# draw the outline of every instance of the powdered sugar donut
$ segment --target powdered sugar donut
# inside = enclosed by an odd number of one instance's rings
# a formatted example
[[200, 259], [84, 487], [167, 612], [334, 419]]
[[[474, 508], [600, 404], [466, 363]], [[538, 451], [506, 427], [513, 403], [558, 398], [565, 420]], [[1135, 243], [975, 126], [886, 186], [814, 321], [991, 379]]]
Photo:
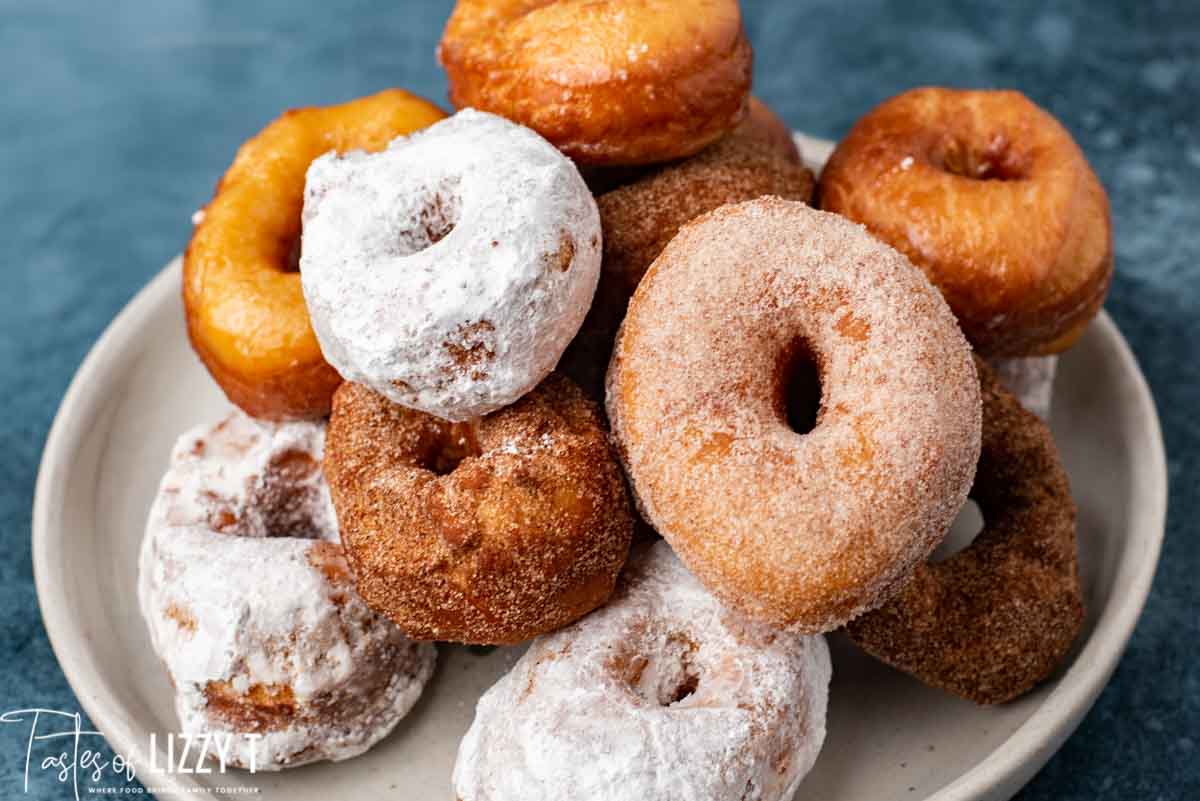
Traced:
[[824, 637], [787, 634], [744, 619], [720, 604], [688, 571], [661, 540], [632, 559], [611, 603], [571, 627], [537, 639], [511, 671], [481, 697], [472, 726], [461, 743], [453, 776], [453, 787], [460, 801], [573, 801], [584, 798], [639, 801], [789, 799], [815, 761], [824, 740], [830, 660]]
[[339, 760], [359, 755], [387, 734], [415, 703], [434, 668], [435, 649], [406, 639], [390, 621], [371, 612], [355, 593], [352, 576], [343, 555], [327, 488], [320, 472], [325, 426], [312, 423], [268, 424], [235, 413], [215, 426], [197, 428], [179, 438], [149, 516], [140, 558], [139, 601], [155, 649], [168, 670], [176, 692], [176, 707], [184, 733], [229, 736], [228, 764], [268, 771], [324, 759]]
[[368, 386], [397, 403], [455, 422], [477, 417], [512, 403], [549, 374], [582, 322], [595, 291], [600, 269], [601, 237], [597, 206], [574, 165], [534, 132], [496, 116], [467, 109], [412, 136], [397, 139], [384, 153], [327, 154], [313, 163], [307, 175], [301, 269], [305, 297], [323, 354], [345, 379]]

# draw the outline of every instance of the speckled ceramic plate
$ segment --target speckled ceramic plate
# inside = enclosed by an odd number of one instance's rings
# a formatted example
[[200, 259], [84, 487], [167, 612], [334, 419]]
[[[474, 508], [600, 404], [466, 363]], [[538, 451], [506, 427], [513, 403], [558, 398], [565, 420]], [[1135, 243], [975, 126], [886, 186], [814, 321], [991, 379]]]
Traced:
[[[313, 765], [278, 774], [163, 774], [150, 771], [149, 733], [159, 733], [155, 763], [162, 766], [164, 734], [177, 730], [168, 682], [148, 643], [135, 598], [136, 556], [148, 507], [176, 435], [197, 422], [214, 420], [228, 407], [187, 344], [180, 298], [180, 264], [169, 264], [120, 314], [86, 358], [62, 404], [45, 449], [34, 509], [33, 553], [39, 599], [54, 650], [83, 707], [117, 751], [131, 758], [145, 784], [162, 798], [196, 798], [206, 788], [256, 788], [266, 799], [450, 799], [449, 778], [458, 742], [471, 720], [476, 699], [519, 655], [514, 648], [479, 654], [460, 647], [441, 647], [438, 673], [417, 707], [389, 738], [363, 757], [343, 763]], [[1076, 726], [1109, 677], [1135, 625], [1151, 584], [1164, 530], [1167, 470], [1155, 407], [1135, 359], [1111, 320], [1102, 315], [1061, 362], [1055, 387], [1052, 426], [1070, 474], [1078, 503], [1081, 562], [1088, 611], [1084, 633], [1072, 657], [1051, 682], [1012, 704], [983, 709], [926, 688], [858, 653], [833, 636], [834, 670], [826, 748], [797, 797], [825, 801], [936, 799], [940, 801], [1008, 798], [1044, 763]], [[803, 140], [808, 157], [820, 162], [829, 152], [826, 142]]]

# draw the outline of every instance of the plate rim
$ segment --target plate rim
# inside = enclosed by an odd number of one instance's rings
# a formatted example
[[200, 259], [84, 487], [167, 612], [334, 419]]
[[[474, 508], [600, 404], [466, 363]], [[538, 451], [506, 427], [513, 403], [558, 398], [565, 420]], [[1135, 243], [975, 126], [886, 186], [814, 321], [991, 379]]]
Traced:
[[[1155, 468], [1147, 489], [1154, 505], [1138, 512], [1153, 537], [1144, 544], [1144, 556], [1134, 564], [1122, 558], [1113, 581], [1126, 589], [1105, 606], [1088, 640], [1053, 690], [1026, 721], [986, 757], [949, 784], [926, 797], [924, 801], [976, 801], [987, 798], [1005, 798], [1029, 780], [1068, 738], [1094, 703], [1122, 657], [1150, 593], [1164, 541], [1168, 494], [1168, 471], [1161, 426], [1151, 390], [1131, 348], [1105, 310], [1093, 321], [1114, 344], [1124, 372], [1133, 376], [1133, 396], [1149, 448], [1146, 461]], [[172, 290], [179, 291], [182, 256], [175, 256], [126, 303], [87, 352], [65, 392], [47, 436], [39, 465], [32, 512], [32, 563], [39, 608], [54, 655], [81, 707], [113, 747], [132, 760], [139, 776], [147, 776], [147, 758], [97, 670], [91, 676], [86, 669], [93, 659], [82, 645], [87, 639], [63, 602], [55, 603], [56, 589], [49, 583], [54, 559], [49, 546], [56, 502], [63, 491], [62, 477], [83, 436], [81, 420], [89, 419], [103, 395], [88, 391], [114, 354], [124, 351], [136, 335], [138, 324], [153, 312]], [[194, 798], [201, 785], [183, 774], [158, 774], [158, 794]], [[803, 136], [800, 141], [816, 149], [833, 146], [825, 141]]]

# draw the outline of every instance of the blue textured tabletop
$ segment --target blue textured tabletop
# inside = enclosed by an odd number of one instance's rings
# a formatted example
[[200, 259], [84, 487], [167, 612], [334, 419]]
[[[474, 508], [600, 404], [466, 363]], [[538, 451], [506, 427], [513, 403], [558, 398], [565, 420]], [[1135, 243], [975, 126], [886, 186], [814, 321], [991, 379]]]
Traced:
[[[0, 642], [0, 707], [79, 708], [49, 647], [38, 610], [30, 559], [30, 511], [39, 456], [56, 406], [86, 349], [138, 288], [187, 243], [190, 212], [206, 201], [238, 144], [286, 107], [339, 101], [395, 84], [442, 101], [447, 84], [432, 55], [451, 2], [363, 0], [305, 8], [284, 0], [249, 3], [185, 0], [106, 3], [3, 0], [0, 4], [0, 228], [8, 288], [0, 293], [0, 367], [5, 401], [0, 426]], [[755, 90], [796, 128], [835, 138], [875, 103], [909, 86], [924, 84], [1017, 87], [1054, 112], [1078, 138], [1111, 195], [1116, 229], [1117, 274], [1107, 307], [1130, 341], [1149, 379], [1161, 413], [1170, 461], [1170, 529], [1153, 593], [1123, 662], [1077, 733], [1019, 797], [1026, 799], [1200, 799], [1200, 547], [1194, 522], [1200, 511], [1200, 374], [1196, 345], [1200, 320], [1200, 6], [1194, 0], [1073, 4], [1003, 0], [977, 4], [945, 2], [743, 1], [746, 23], [756, 51]], [[27, 729], [0, 725], [0, 797], [21, 797]], [[70, 787], [34, 770], [27, 797], [66, 799]]]

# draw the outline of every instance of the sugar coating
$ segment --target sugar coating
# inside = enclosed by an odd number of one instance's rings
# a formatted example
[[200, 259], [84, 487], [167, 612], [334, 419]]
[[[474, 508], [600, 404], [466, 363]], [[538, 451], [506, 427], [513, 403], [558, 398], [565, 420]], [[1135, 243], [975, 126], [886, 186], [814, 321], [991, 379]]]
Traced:
[[370, 611], [355, 593], [320, 465], [324, 443], [324, 423], [263, 423], [236, 412], [214, 426], [201, 426], [180, 436], [150, 512], [139, 565], [139, 602], [154, 648], [166, 666], [176, 691], [176, 708], [184, 733], [232, 735], [230, 764], [272, 771], [323, 759], [340, 760], [359, 755], [385, 736], [412, 707], [432, 673], [436, 654], [432, 646], [408, 641], [392, 623]]
[[315, 160], [308, 170], [304, 201], [301, 278], [312, 322], [325, 357], [345, 379], [369, 386], [394, 402], [447, 420], [460, 421], [480, 416], [514, 402], [549, 374], [579, 327], [594, 295], [600, 269], [601, 237], [597, 206], [573, 163], [534, 132], [491, 114], [467, 109], [412, 135], [396, 139], [383, 153], [330, 153]]
[[865, 651], [930, 685], [982, 704], [1004, 703], [1024, 693], [1049, 676], [1067, 655], [1083, 624], [1084, 606], [1079, 578], [1075, 504], [1049, 428], [1005, 390], [994, 373], [982, 360], [979, 365], [983, 416], [981, 455], [971, 496], [981, 509], [985, 525], [970, 545], [941, 562], [920, 566], [901, 592], [879, 608], [851, 622], [845, 632]]
[[660, 541], [632, 559], [610, 604], [572, 626], [535, 640], [513, 669], [480, 698], [473, 724], [459, 746], [452, 787], [460, 801], [573, 801], [593, 798], [614, 801], [676, 801], [680, 799], [780, 801], [791, 797], [814, 763], [823, 743], [831, 663], [824, 637], [789, 634], [743, 619], [724, 606], [695, 579], [664, 542]]
[[[653, 265], [633, 296], [608, 373], [607, 403], [613, 431], [643, 513], [712, 592], [750, 616], [806, 633], [829, 631], [886, 600], [938, 544], [967, 497], [980, 447], [980, 395], [970, 349], [942, 296], [906, 258], [842, 217], [776, 198], [762, 198], [716, 210], [684, 227]], [[787, 387], [794, 363], [808, 361], [807, 351], [820, 372], [821, 402], [815, 429], [800, 435], [786, 421]]]
[[997, 358], [989, 361], [1003, 385], [1016, 396], [1022, 405], [1044, 421], [1049, 421], [1052, 408], [1053, 384], [1058, 362], [1058, 355], [1017, 358]]

